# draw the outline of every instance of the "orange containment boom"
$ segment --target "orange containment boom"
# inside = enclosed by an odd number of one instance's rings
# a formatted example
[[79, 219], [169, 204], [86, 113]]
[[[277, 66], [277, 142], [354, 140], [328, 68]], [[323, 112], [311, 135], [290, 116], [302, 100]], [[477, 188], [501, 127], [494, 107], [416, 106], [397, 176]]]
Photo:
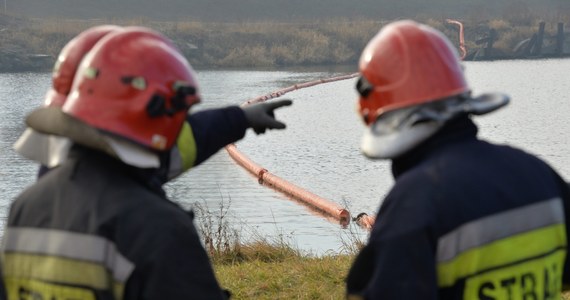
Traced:
[[298, 84], [276, 91], [268, 94], [251, 99], [242, 104], [243, 106], [260, 102], [279, 97], [285, 94], [296, 90], [313, 86], [325, 83], [349, 79], [359, 76], [359, 72], [351, 74], [334, 77], [317, 80]]
[[[234, 144], [226, 145], [226, 150], [232, 159], [241, 166], [257, 177], [258, 183], [270, 187], [295, 199], [305, 204], [326, 216], [331, 217], [344, 226], [350, 224], [350, 213], [345, 209], [336, 203], [314, 194], [281, 178], [271, 173], [264, 168], [252, 161], [243, 154], [239, 152]], [[313, 86], [324, 83], [348, 79], [357, 77], [360, 73], [354, 73], [350, 74], [316, 80], [298, 84], [255, 98], [249, 100], [241, 105], [244, 106], [280, 97], [285, 94], [296, 90]], [[371, 217], [364, 213], [360, 213], [355, 219], [356, 223], [363, 228], [370, 230], [374, 224], [375, 218]]]
[[[238, 150], [234, 144], [226, 145], [226, 150], [232, 159], [251, 173], [258, 178], [258, 183], [268, 186], [293, 198], [315, 209], [325, 215], [333, 218], [342, 225], [348, 225], [351, 219], [350, 214], [347, 210], [336, 203], [321, 197], [283, 179], [271, 173], [266, 169], [253, 162]], [[241, 105], [244, 106], [260, 102], [279, 97], [289, 92], [325, 83], [349, 79], [357, 77], [359, 73], [352, 74], [322, 79], [294, 85], [268, 94], [251, 99]], [[365, 228], [370, 229], [371, 227], [363, 226]]]
[[366, 229], [371, 230], [375, 222], [375, 217], [370, 216], [365, 213], [360, 213], [354, 220], [358, 225]]
[[253, 162], [240, 152], [239, 152], [234, 144], [232, 144], [225, 147], [229, 154], [236, 162], [258, 178], [259, 183], [273, 188], [316, 209], [325, 214], [332, 217], [342, 225], [348, 225], [350, 221], [350, 213], [345, 209], [339, 205], [333, 202], [323, 198], [293, 184], [269, 172], [265, 169]]

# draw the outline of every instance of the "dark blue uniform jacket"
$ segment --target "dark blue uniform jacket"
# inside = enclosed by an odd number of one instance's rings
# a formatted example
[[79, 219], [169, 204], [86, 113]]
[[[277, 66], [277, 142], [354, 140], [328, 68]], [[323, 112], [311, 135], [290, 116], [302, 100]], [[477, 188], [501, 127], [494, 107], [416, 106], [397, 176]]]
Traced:
[[392, 168], [396, 183], [381, 205], [368, 245], [361, 252], [352, 267], [347, 280], [348, 293], [356, 298], [378, 299], [558, 299], [562, 282], [569, 283], [568, 263], [566, 259], [569, 207], [570, 197], [567, 184], [546, 163], [534, 156], [509, 146], [496, 145], [477, 139], [477, 127], [468, 117], [462, 116], [446, 125], [442, 130], [414, 150], [393, 162]]
[[[201, 243], [192, 219], [193, 215], [167, 199], [162, 188], [162, 181], [154, 170], [147, 170], [131, 167], [101, 152], [76, 145], [70, 151], [69, 158], [60, 166], [51, 170], [17, 197], [11, 206], [3, 241], [3, 277], [9, 299], [222, 299], [226, 296], [216, 280], [207, 255]], [[196, 113], [189, 118], [197, 148], [195, 164], [199, 164], [227, 144], [242, 139], [248, 126], [245, 116], [239, 107], [231, 107]]]

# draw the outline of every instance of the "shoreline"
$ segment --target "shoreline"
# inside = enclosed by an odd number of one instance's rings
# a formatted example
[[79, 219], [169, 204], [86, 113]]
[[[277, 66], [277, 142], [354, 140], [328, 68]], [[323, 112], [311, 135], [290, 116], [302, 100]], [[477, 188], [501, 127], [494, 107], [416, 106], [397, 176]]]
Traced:
[[[302, 65], [280, 66], [254, 67], [222, 67], [206, 66], [192, 67], [196, 72], [207, 71], [265, 71], [269, 72], [273, 71], [286, 72], [317, 72], [340, 73], [353, 73], [358, 72], [356, 63], [349, 65]], [[56, 60], [55, 58], [40, 67], [24, 67], [20, 69], [8, 70], [2, 70], [1, 65], [0, 66], [0, 74], [9, 74], [32, 73], [51, 73]]]
[[[236, 23], [188, 22], [163, 22], [134, 19], [130, 20], [73, 20], [31, 19], [0, 14], [0, 73], [51, 71], [59, 52], [65, 44], [80, 32], [90, 27], [105, 24], [114, 24], [122, 26], [143, 26], [155, 29], [170, 38], [195, 69], [221, 70], [240, 69], [296, 69], [333, 68], [337, 66], [351, 66], [356, 71], [361, 51], [380, 28], [392, 20], [364, 20], [354, 21], [342, 20], [316, 21], [312, 23], [254, 22]], [[556, 21], [545, 22], [537, 19], [520, 23], [506, 20], [464, 21], [464, 45], [467, 50], [466, 61], [490, 61], [520, 59], [570, 58], [570, 36], [562, 31], [561, 35], [569, 38], [551, 38], [556, 31]], [[419, 22], [425, 23], [443, 32], [459, 49], [458, 28], [442, 20], [417, 18]], [[544, 33], [544, 40], [539, 48], [532, 41], [538, 32]]]

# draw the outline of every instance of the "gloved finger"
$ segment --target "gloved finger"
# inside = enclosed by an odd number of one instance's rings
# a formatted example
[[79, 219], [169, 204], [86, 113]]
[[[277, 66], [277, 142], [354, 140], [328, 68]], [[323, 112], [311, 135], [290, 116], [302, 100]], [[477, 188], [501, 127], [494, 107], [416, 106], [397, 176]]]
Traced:
[[286, 127], [286, 125], [284, 123], [277, 120], [271, 117], [268, 117], [264, 118], [265, 127], [271, 129], [285, 129]]
[[292, 100], [288, 99], [284, 99], [282, 100], [272, 101], [264, 103], [266, 104], [266, 105], [271, 111], [284, 106], [288, 106], [292, 105]]

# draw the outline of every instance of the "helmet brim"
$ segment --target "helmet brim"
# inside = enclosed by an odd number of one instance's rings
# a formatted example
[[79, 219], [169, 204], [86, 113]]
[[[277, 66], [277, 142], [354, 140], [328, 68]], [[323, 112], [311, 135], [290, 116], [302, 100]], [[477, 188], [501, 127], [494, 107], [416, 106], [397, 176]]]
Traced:
[[444, 100], [436, 101], [419, 106], [405, 108], [389, 112], [378, 117], [371, 125], [367, 127], [361, 141], [361, 149], [364, 155], [372, 159], [390, 159], [395, 158], [407, 152], [434, 134], [448, 121], [461, 114], [483, 115], [492, 112], [505, 106], [509, 103], [509, 96], [502, 94], [495, 93], [491, 94], [483, 94], [477, 97], [466, 96], [461, 98], [454, 97]]
[[160, 162], [157, 154], [134, 143], [124, 139], [116, 138], [97, 129], [64, 112], [58, 107], [43, 107], [36, 110], [29, 114], [26, 120], [27, 125], [32, 129], [44, 135], [53, 135], [67, 138], [75, 143], [91, 148], [102, 151], [120, 160], [129, 165], [142, 168], [159, 168]]
[[27, 116], [26, 121], [27, 126], [41, 133], [51, 135], [66, 137], [74, 142], [84, 146], [97, 149], [109, 153], [113, 153], [111, 148], [98, 130], [75, 118], [63, 112], [61, 107], [45, 107], [34, 110]]
[[483, 94], [477, 97], [472, 98], [468, 100], [468, 107], [466, 110], [466, 112], [476, 115], [483, 115], [492, 112], [505, 106], [510, 102], [510, 98], [507, 95], [498, 93], [490, 93], [486, 94]]

